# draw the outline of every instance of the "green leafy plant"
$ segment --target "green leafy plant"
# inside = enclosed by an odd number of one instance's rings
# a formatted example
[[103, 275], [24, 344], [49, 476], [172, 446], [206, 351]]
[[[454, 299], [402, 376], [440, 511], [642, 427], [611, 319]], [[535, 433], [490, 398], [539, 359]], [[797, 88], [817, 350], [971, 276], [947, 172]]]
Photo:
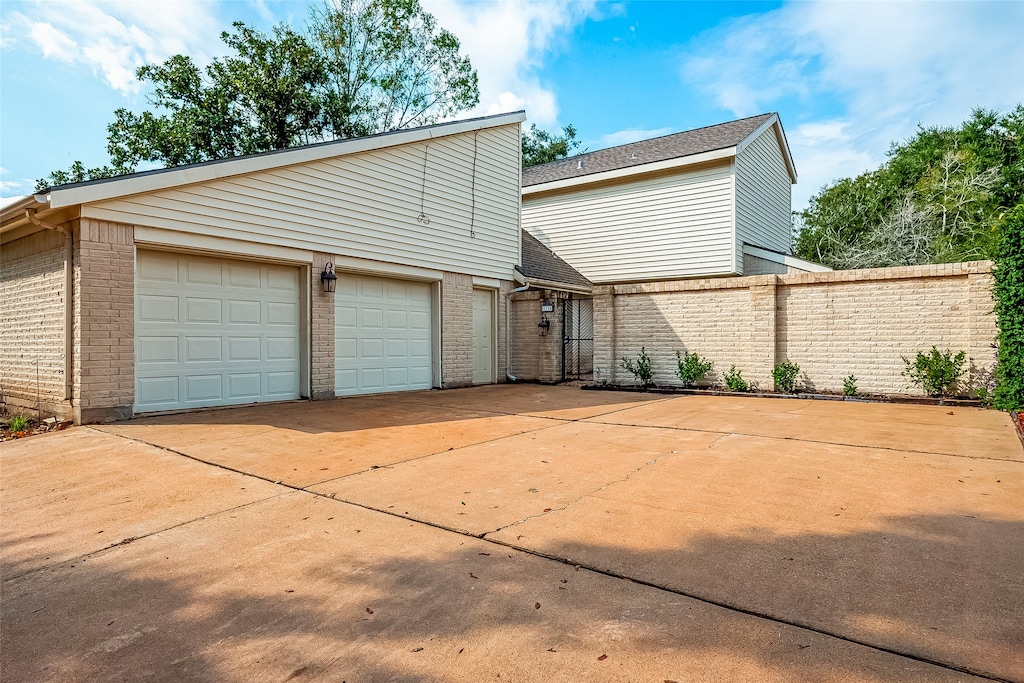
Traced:
[[901, 374], [909, 378], [912, 384], [922, 387], [926, 394], [933, 396], [947, 395], [955, 391], [966, 360], [966, 353], [962, 351], [954, 355], [948, 349], [944, 352], [940, 352], [934, 345], [929, 353], [918, 352], [913, 361], [906, 357], [902, 358], [907, 367]]
[[798, 365], [787, 360], [782, 363], [775, 365], [773, 369], [773, 377], [776, 390], [788, 393], [795, 393], [796, 382], [800, 369]]
[[677, 363], [677, 367], [676, 374], [681, 381], [684, 387], [689, 387], [704, 379], [713, 368], [713, 362], [694, 353], [676, 351]]
[[739, 392], [745, 392], [749, 390], [750, 386], [746, 380], [742, 377], [741, 370], [738, 370], [735, 365], [732, 365], [729, 371], [725, 374], [724, 379], [726, 385], [729, 390]]
[[639, 355], [635, 360], [624, 357], [621, 360], [621, 367], [634, 375], [635, 382], [643, 387], [647, 387], [653, 385], [653, 377], [654, 375], [651, 360], [643, 346]]
[[844, 396], [855, 396], [858, 394], [857, 381], [856, 377], [852, 374], [843, 379], [843, 388], [842, 392]]
[[996, 382], [992, 398], [994, 407], [1001, 410], [1014, 411], [1024, 411], [1024, 203], [1019, 203], [1004, 215], [999, 225], [1000, 235], [994, 279], [993, 294], [998, 325], [997, 348]]
[[10, 431], [15, 432], [23, 431], [27, 427], [29, 420], [25, 415], [12, 415], [8, 424]]

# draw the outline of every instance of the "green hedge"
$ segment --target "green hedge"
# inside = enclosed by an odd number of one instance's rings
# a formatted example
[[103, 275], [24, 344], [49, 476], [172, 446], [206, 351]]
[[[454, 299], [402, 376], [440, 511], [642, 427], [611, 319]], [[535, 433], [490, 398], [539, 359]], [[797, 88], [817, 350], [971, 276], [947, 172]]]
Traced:
[[1020, 203], [1004, 215], [1000, 224], [1000, 242], [997, 257], [993, 295], [998, 322], [998, 362], [996, 372], [996, 385], [993, 404], [996, 409], [1014, 411], [1024, 410], [1024, 203]]

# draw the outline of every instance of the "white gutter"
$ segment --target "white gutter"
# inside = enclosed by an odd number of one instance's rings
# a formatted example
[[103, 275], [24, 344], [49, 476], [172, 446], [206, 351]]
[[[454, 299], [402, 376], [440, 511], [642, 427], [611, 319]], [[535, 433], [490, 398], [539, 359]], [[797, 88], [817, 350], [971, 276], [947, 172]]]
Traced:
[[65, 278], [64, 293], [64, 301], [65, 305], [64, 320], [65, 338], [64, 345], [65, 367], [65, 381], [64, 400], [70, 403], [72, 399], [73, 389], [73, 331], [72, 327], [73, 321], [73, 234], [67, 228], [43, 221], [36, 216], [34, 209], [29, 208], [24, 210], [24, 215], [32, 224], [45, 229], [54, 230], [64, 236], [66, 248], [64, 263]]
[[512, 382], [516, 382], [517, 378], [509, 372], [511, 364], [512, 353], [511, 338], [511, 318], [512, 294], [528, 291], [531, 287], [530, 283], [526, 283], [525, 285], [514, 289], [507, 293], [506, 318], [506, 379]]

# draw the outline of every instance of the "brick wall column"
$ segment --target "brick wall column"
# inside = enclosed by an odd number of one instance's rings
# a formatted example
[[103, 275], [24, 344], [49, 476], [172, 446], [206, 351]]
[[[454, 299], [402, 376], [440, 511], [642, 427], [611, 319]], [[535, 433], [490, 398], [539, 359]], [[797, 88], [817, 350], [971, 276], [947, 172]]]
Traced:
[[[562, 373], [563, 325], [564, 309], [563, 302], [567, 297], [566, 293], [547, 290], [543, 290], [534, 310], [535, 321], [533, 329], [539, 341], [538, 376], [540, 382], [552, 383], [561, 381]], [[541, 329], [537, 325], [541, 319], [540, 307], [543, 301], [548, 301], [552, 303], [555, 311], [545, 314], [549, 322], [549, 326], [544, 337], [540, 337]]]
[[332, 254], [314, 253], [310, 273], [311, 309], [311, 391], [313, 400], [333, 399], [335, 395], [335, 301], [336, 293], [328, 294], [323, 291], [320, 276], [326, 263], [335, 261]]
[[82, 423], [129, 418], [132, 414], [134, 393], [134, 226], [89, 219], [80, 219], [75, 241], [75, 259], [73, 407], [75, 422]]
[[[506, 374], [508, 370], [509, 349], [507, 348], [509, 335], [506, 323], [509, 317], [506, 310], [509, 304], [508, 295], [515, 285], [512, 281], [501, 281], [499, 290], [497, 294], [497, 344], [498, 354], [497, 381], [502, 384], [507, 381]], [[512, 344], [516, 343], [513, 338]]]
[[968, 365], [970, 389], [975, 390], [980, 387], [988, 387], [992, 379], [995, 361], [995, 351], [991, 346], [997, 334], [997, 321], [994, 311], [994, 302], [992, 297], [993, 279], [990, 266], [972, 269], [968, 276]]
[[775, 275], [755, 276], [753, 284], [749, 287], [752, 316], [750, 328], [750, 374], [747, 381], [756, 382], [761, 389], [774, 389], [772, 371], [777, 360], [776, 348], [777, 344], [776, 323], [776, 296], [777, 280]]
[[441, 388], [449, 388], [472, 385], [473, 368], [472, 327], [473, 289], [472, 276], [445, 272], [441, 285]]
[[600, 286], [593, 289], [594, 328], [594, 357], [595, 381], [614, 384], [616, 380], [616, 369], [617, 365], [615, 331], [614, 296], [614, 286]]

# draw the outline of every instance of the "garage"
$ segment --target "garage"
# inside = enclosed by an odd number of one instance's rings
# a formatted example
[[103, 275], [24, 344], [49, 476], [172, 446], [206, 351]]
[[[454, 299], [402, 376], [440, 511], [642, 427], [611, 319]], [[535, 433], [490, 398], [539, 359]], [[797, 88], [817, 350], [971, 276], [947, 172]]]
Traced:
[[344, 273], [338, 275], [335, 303], [335, 392], [337, 396], [424, 389], [433, 387], [432, 320], [433, 287], [431, 283]]
[[292, 266], [160, 251], [138, 250], [136, 260], [135, 323], [135, 413], [294, 399], [301, 396], [300, 269]]

